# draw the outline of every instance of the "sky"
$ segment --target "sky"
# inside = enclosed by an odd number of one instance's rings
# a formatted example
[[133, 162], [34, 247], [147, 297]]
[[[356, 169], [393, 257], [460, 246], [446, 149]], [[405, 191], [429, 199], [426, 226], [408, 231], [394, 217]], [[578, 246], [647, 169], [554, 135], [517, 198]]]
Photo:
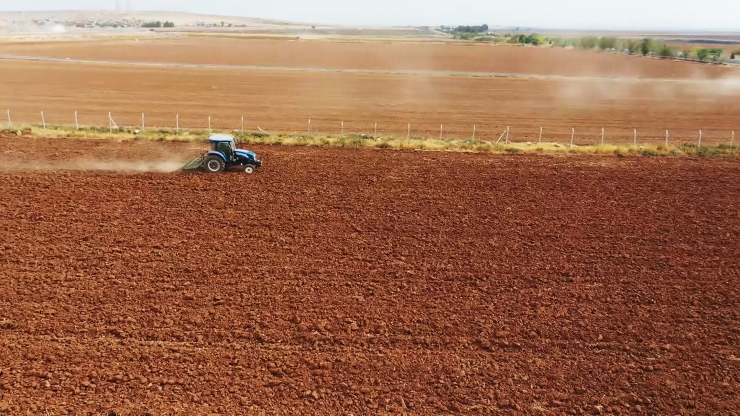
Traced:
[[[491, 26], [514, 26], [559, 29], [625, 30], [695, 30], [740, 31], [740, 0], [541, 0], [270, 0], [130, 0], [135, 10], [164, 11], [180, 11], [209, 14], [265, 18], [323, 24], [340, 24], [366, 26], [445, 25], [476, 25], [485, 23]], [[117, 0], [0, 0], [0, 11], [114, 9]], [[119, 0], [123, 7], [128, 0]]]

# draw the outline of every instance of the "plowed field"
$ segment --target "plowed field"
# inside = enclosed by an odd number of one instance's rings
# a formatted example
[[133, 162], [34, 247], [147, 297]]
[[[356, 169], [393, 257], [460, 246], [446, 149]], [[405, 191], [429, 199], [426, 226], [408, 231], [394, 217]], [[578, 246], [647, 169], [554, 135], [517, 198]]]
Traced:
[[574, 127], [576, 144], [598, 143], [604, 127], [606, 143], [632, 143], [634, 128], [638, 134], [638, 143], [665, 141], [665, 130], [669, 129], [672, 143], [698, 142], [699, 130], [703, 130], [704, 143], [729, 144], [732, 130], [740, 130], [740, 83], [732, 80], [702, 81], [675, 81], [559, 79], [529, 79], [303, 71], [267, 71], [221, 68], [182, 68], [100, 65], [91, 64], [0, 61], [0, 125], [6, 126], [5, 110], [9, 108], [13, 122], [40, 124], [43, 110], [46, 123], [73, 125], [75, 110], [81, 125], [108, 126], [108, 112], [122, 126], [140, 125], [142, 112], [147, 126], [175, 127], [177, 114], [182, 129], [206, 129], [211, 115], [213, 129], [240, 129], [242, 116], [246, 130], [305, 134], [312, 119], [312, 134], [339, 135], [344, 121], [344, 133], [373, 134], [376, 121], [379, 136], [405, 137], [410, 123], [413, 137], [439, 137], [442, 124], [444, 137], [464, 139], [472, 136], [476, 125], [476, 139], [494, 141], [510, 126], [510, 139], [517, 142], [537, 141], [540, 125], [543, 129], [542, 141], [569, 142]]
[[455, 42], [353, 41], [327, 41], [243, 39], [216, 37], [186, 37], [181, 38], [102, 41], [50, 42], [7, 44], [0, 43], [0, 54], [43, 56], [61, 58], [140, 62], [270, 66], [303, 68], [387, 70], [404, 70], [474, 72], [567, 76], [628, 77], [706, 79], [738, 74], [732, 68], [629, 56], [622, 54], [552, 48], [534, 48], [518, 46]]
[[187, 153], [189, 145], [45, 140], [1, 138], [3, 167], [17, 156], [37, 161], [38, 170], [0, 172], [0, 409], [8, 414], [81, 414], [115, 409], [121, 414], [286, 414], [465, 413], [486, 413], [731, 414], [740, 408], [740, 213], [740, 164], [718, 160], [591, 157], [503, 156], [369, 150], [264, 147], [255, 149], [266, 164], [257, 174], [130, 173], [46, 170], [50, 162], [91, 158], [125, 161], [157, 160], [169, 152]]

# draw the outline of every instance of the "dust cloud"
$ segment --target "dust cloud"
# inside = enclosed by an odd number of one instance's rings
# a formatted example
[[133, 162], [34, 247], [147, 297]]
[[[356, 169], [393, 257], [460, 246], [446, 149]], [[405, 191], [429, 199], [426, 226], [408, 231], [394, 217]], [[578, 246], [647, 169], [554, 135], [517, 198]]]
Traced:
[[562, 80], [554, 93], [555, 99], [570, 105], [591, 105], [602, 102], [633, 100], [646, 100], [650, 101], [679, 100], [700, 102], [715, 101], [731, 98], [740, 98], [740, 76], [714, 79], [628, 79], [624, 78], [606, 79], [584, 79]]
[[70, 160], [66, 161], [29, 161], [21, 162], [17, 161], [9, 162], [4, 162], [0, 161], [0, 171], [34, 172], [79, 171], [117, 172], [124, 173], [171, 173], [179, 170], [185, 163], [181, 160], [138, 161], [122, 160]]

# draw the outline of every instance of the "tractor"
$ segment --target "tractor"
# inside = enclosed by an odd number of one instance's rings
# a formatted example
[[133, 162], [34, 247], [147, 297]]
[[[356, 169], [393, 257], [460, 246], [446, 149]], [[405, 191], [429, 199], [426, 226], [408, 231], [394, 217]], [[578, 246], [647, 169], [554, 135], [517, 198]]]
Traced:
[[222, 172], [235, 166], [239, 166], [246, 173], [253, 173], [256, 169], [262, 165], [262, 161], [258, 160], [256, 155], [253, 151], [238, 149], [236, 148], [233, 136], [220, 134], [215, 134], [210, 136], [209, 141], [211, 148], [208, 152], [189, 161], [182, 167], [182, 170], [196, 170], [203, 169], [207, 172], [212, 173]]

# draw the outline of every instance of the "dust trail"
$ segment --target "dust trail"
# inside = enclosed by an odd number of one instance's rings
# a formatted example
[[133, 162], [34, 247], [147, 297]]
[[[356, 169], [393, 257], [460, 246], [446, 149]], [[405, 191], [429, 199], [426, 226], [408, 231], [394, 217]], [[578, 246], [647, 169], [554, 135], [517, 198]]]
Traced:
[[43, 172], [56, 171], [98, 171], [111, 172], [134, 173], [156, 172], [157, 173], [169, 173], [177, 171], [182, 167], [184, 161], [166, 160], [139, 161], [121, 160], [86, 160], [50, 161], [28, 161], [22, 162], [16, 161], [8, 162], [0, 161], [0, 171], [39, 171]]
[[154, 67], [201, 68], [232, 69], [237, 69], [257, 71], [314, 72], [333, 73], [408, 75], [450, 77], [501, 78], [575, 81], [607, 81], [611, 80], [622, 81], [628, 80], [634, 82], [675, 82], [680, 83], [688, 80], [681, 78], [670, 78], [648, 77], [635, 73], [630, 76], [568, 75], [546, 75], [527, 73], [479, 71], [429, 70], [397, 69], [330, 68], [305, 66], [303, 67], [272, 65], [211, 64], [184, 63], [174, 62], [154, 62], [134, 61], [60, 58], [43, 56], [32, 56], [5, 54], [0, 54], [0, 60], [19, 61], [53, 62], [83, 64], [121, 66]]

